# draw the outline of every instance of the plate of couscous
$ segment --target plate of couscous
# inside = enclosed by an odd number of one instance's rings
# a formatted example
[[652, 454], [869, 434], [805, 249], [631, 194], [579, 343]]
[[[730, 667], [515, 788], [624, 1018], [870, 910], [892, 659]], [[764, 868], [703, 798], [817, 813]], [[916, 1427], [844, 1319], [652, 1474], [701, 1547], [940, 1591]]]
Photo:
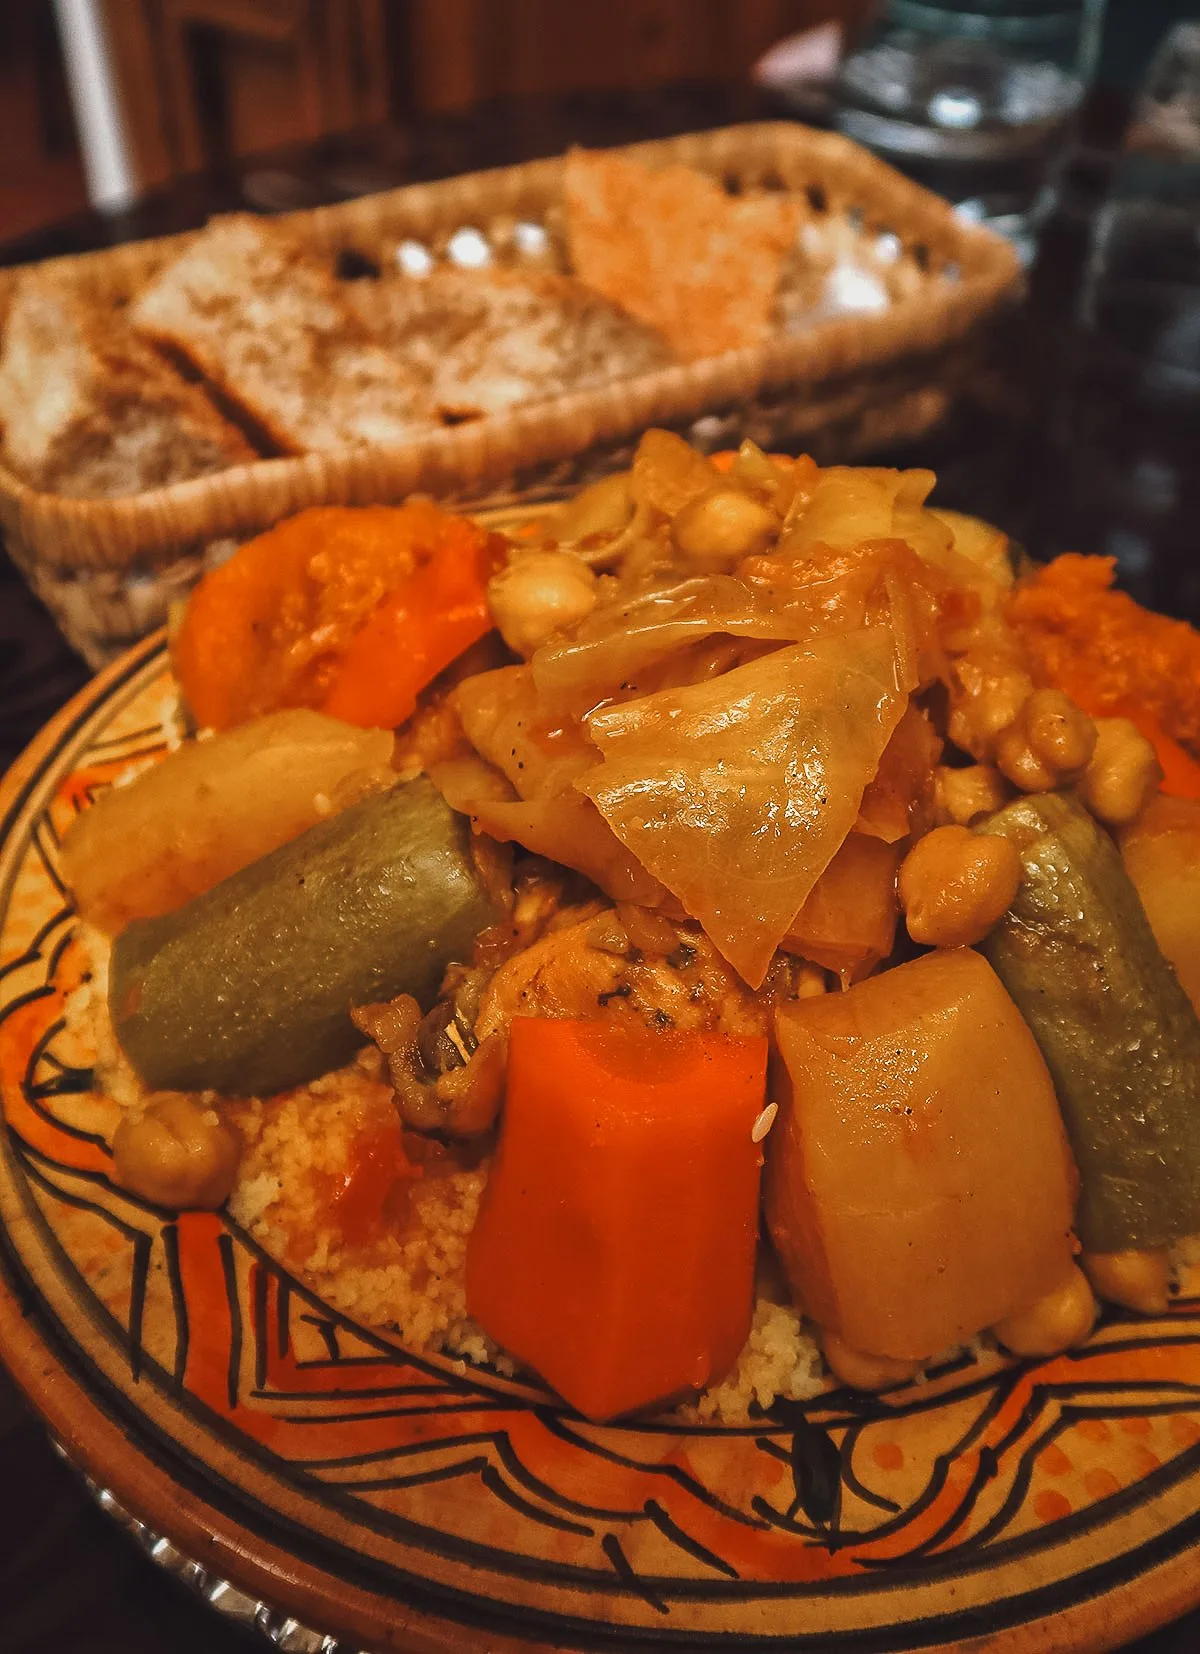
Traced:
[[932, 472], [834, 466], [741, 448], [706, 457], [669, 431], [649, 430], [624, 471], [554, 505], [470, 517], [429, 502], [310, 509], [245, 543], [201, 580], [168, 628], [109, 667], [43, 733], [5, 781], [0, 859], [0, 1338], [5, 1358], [71, 1458], [192, 1583], [250, 1606], [283, 1647], [658, 1648], [1083, 1651], [1110, 1648], [1195, 1604], [1200, 1425], [1200, 637], [1114, 591], [1110, 563], [1074, 554], [1036, 567], [997, 528], [930, 503]]

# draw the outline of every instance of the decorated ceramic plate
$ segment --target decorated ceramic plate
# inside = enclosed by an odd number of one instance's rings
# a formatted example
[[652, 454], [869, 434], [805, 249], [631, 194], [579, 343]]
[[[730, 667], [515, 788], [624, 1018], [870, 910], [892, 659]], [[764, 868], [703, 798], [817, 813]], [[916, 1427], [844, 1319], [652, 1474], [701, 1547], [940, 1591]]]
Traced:
[[791, 1648], [833, 1654], [986, 1648], [1024, 1654], [1109, 1649], [1200, 1601], [1200, 1298], [1180, 1296], [1165, 1319], [1132, 1319], [1109, 1311], [1086, 1346], [1037, 1364], [966, 1358], [881, 1398], [834, 1389], [806, 1403], [783, 1403], [743, 1426], [650, 1422], [596, 1425], [494, 1369], [414, 1353], [323, 1303], [224, 1211], [172, 1214], [119, 1191], [110, 1178], [110, 1112], [70, 1044], [63, 1009], [85, 966], [58, 860], [62, 834], [89, 797], [133, 764], [162, 754], [175, 699], [162, 639], [151, 639], [110, 668], [58, 716], [9, 775], [0, 801], [0, 1079], [5, 1125], [0, 1173], [0, 1352], [77, 1464], [192, 1559], [303, 1622], [370, 1648]]

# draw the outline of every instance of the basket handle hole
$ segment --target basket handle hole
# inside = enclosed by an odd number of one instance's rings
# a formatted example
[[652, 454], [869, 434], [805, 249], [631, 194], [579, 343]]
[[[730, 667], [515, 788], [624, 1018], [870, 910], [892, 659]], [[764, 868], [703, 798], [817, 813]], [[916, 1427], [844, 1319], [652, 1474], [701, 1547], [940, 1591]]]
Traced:
[[338, 250], [335, 261], [335, 272], [338, 279], [348, 281], [367, 279], [377, 279], [382, 275], [379, 263], [355, 247], [347, 246]]

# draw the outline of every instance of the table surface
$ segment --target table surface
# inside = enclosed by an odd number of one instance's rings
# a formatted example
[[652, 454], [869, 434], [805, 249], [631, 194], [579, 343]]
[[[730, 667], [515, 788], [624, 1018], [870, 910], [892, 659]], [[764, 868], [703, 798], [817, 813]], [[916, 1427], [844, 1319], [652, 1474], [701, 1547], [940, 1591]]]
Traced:
[[[1092, 218], [1102, 195], [1119, 126], [1119, 108], [1098, 99], [1068, 177], [1061, 209], [1044, 234], [1027, 304], [1013, 319], [996, 358], [947, 427], [887, 462], [927, 464], [939, 472], [939, 500], [994, 518], [1038, 555], [1073, 547], [1117, 554], [1124, 582], [1141, 598], [1168, 612], [1200, 620], [1200, 587], [1191, 554], [1200, 475], [1195, 401], [1183, 410], [1143, 397], [1129, 360], [1071, 327]], [[347, 136], [190, 181], [115, 218], [86, 214], [0, 249], [2, 265], [198, 226], [215, 210], [290, 210], [402, 184], [559, 152], [569, 143], [618, 143], [788, 112], [771, 95], [749, 88], [685, 86], [659, 92], [497, 104], [463, 116]], [[231, 1654], [268, 1646], [261, 1638], [217, 1617], [151, 1564], [92, 1502], [0, 1367], [0, 1557], [0, 1647], [8, 1654], [193, 1654]], [[0, 552], [0, 771], [89, 675]], [[1124, 1654], [1195, 1654], [1200, 1638], [1200, 1612], [1131, 1646]]]

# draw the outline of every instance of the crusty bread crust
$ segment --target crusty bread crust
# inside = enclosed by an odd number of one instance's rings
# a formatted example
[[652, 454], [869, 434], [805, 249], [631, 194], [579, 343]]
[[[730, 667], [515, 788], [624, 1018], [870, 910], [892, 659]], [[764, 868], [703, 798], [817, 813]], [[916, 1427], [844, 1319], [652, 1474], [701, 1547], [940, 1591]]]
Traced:
[[242, 433], [219, 413], [202, 389], [180, 375], [133, 333], [122, 311], [84, 296], [64, 274], [33, 270], [18, 278], [9, 308], [0, 363], [0, 424], [4, 431], [2, 458], [20, 477], [41, 490], [82, 497], [120, 496], [208, 473], [254, 459], [257, 455]]
[[294, 234], [279, 222], [241, 214], [214, 219], [190, 247], [149, 283], [130, 304], [130, 321], [145, 337], [180, 352], [283, 451], [297, 453], [367, 443], [399, 442], [432, 423], [419, 375], [375, 341], [353, 313], [329, 268]]

